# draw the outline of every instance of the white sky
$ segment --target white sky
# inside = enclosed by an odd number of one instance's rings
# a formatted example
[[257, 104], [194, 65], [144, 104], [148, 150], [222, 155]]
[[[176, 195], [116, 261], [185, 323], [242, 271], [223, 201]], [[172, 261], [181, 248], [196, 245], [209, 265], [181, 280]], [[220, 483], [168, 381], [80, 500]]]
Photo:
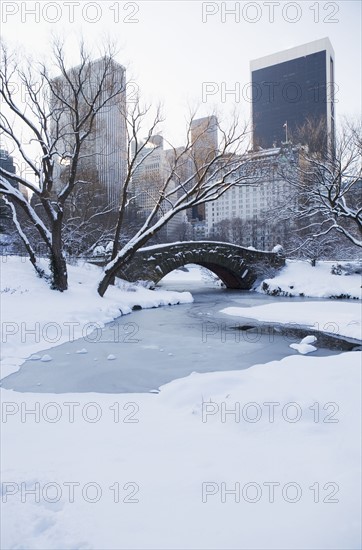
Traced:
[[[25, 52], [34, 56], [46, 54], [49, 50], [49, 40], [52, 32], [65, 36], [70, 50], [74, 50], [74, 41], [81, 33], [93, 46], [106, 34], [117, 40], [121, 49], [117, 60], [128, 67], [128, 79], [137, 82], [146, 98], [163, 102], [166, 121], [164, 135], [178, 144], [182, 142], [184, 122], [190, 107], [199, 105], [199, 113], [202, 117], [216, 107], [220, 113], [229, 112], [235, 107], [247, 120], [250, 115], [250, 104], [241, 96], [239, 102], [231, 95], [222, 104], [221, 87], [234, 88], [238, 82], [241, 90], [250, 82], [249, 61], [253, 59], [328, 36], [335, 50], [337, 95], [337, 115], [358, 116], [361, 111], [361, 3], [357, 1], [323, 2], [309, 1], [213, 2], [183, 1], [91, 2], [85, 1], [65, 2], [8, 2], [3, 0], [1, 17], [3, 37], [11, 48], [23, 46]], [[206, 104], [202, 100], [203, 82], [214, 82], [220, 89]], [[240, 23], [236, 19], [236, 15], [227, 15], [222, 23], [223, 10], [235, 8], [240, 11]], [[203, 10], [216, 11], [203, 22]], [[70, 22], [71, 4], [73, 4], [74, 22]], [[29, 12], [35, 8], [38, 13], [38, 20]], [[272, 4], [274, 4], [274, 21], [271, 21]], [[126, 22], [127, 17], [138, 22]], [[290, 22], [299, 16], [298, 22]], [[251, 21], [259, 16], [258, 22]]]

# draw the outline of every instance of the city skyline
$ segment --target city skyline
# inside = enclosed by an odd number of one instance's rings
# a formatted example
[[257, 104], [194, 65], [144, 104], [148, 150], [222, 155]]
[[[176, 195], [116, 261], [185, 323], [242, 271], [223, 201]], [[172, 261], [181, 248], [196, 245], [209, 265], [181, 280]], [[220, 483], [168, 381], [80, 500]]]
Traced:
[[[257, 11], [243, 12], [243, 3], [191, 2], [130, 2], [126, 11], [121, 3], [103, 2], [98, 10], [83, 12], [74, 8], [73, 23], [63, 26], [70, 19], [64, 2], [55, 3], [59, 8], [33, 15], [25, 12], [20, 6], [16, 13], [5, 13], [2, 7], [3, 35], [10, 45], [15, 45], [20, 24], [22, 44], [31, 55], [46, 54], [50, 33], [63, 34], [66, 27], [66, 44], [70, 52], [81, 34], [94, 45], [105, 35], [118, 38], [120, 46], [118, 61], [126, 66], [130, 86], [128, 98], [139, 88], [146, 101], [163, 101], [165, 117], [164, 132], [175, 145], [182, 143], [188, 109], [199, 106], [198, 117], [207, 116], [216, 108], [219, 119], [226, 117], [235, 106], [243, 120], [251, 118], [251, 102], [247, 96], [250, 83], [249, 62], [253, 59], [328, 36], [335, 49], [337, 70], [335, 78], [337, 119], [342, 116], [356, 116], [360, 110], [361, 84], [360, 39], [358, 23], [361, 8], [358, 2], [320, 3], [318, 13], [313, 2], [293, 3], [299, 6], [300, 13], [295, 15], [288, 2], [280, 2], [273, 16], [268, 2], [250, 3], [260, 8], [260, 19], [252, 23], [252, 18]], [[239, 7], [239, 13], [223, 13], [234, 5]], [[70, 53], [69, 64], [75, 64]], [[36, 31], [37, 41], [32, 40]], [[300, 19], [292, 22], [297, 15]], [[354, 42], [351, 48], [351, 37]]]

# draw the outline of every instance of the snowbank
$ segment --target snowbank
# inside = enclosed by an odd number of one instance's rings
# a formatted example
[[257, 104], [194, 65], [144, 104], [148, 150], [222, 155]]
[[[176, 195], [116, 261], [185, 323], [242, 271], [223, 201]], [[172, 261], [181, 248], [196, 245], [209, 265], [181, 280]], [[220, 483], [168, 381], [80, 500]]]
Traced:
[[362, 280], [361, 275], [331, 275], [332, 262], [318, 262], [314, 268], [309, 262], [287, 260], [286, 266], [272, 279], [266, 279], [255, 288], [256, 292], [285, 296], [300, 296], [320, 298], [349, 298], [362, 299], [362, 294], [361, 288]]
[[193, 298], [189, 292], [175, 292], [160, 290], [153, 291], [121, 281], [117, 287], [110, 287], [103, 299], [95, 292], [100, 276], [100, 268], [93, 265], [68, 266], [69, 272], [69, 290], [63, 293], [51, 290], [44, 281], [37, 277], [29, 261], [25, 258], [7, 256], [1, 258], [1, 307], [2, 329], [2, 358], [1, 377], [15, 371], [24, 360], [32, 354], [70, 340], [74, 340], [100, 327], [120, 316], [131, 312], [134, 306], [148, 308], [192, 302]]
[[[163, 386], [159, 394], [108, 395], [104, 394], [23, 394], [1, 389], [3, 403], [8, 403], [6, 419], [2, 425], [2, 444], [3, 490], [1, 548], [64, 549], [261, 549], [343, 550], [360, 548], [360, 370], [361, 352], [352, 352], [329, 357], [295, 356], [242, 371], [192, 375]], [[39, 409], [39, 422], [33, 414], [21, 414], [24, 407], [35, 410]], [[74, 418], [70, 420], [71, 403], [74, 407]]]
[[241, 317], [265, 322], [269, 322], [298, 325], [325, 332], [345, 336], [356, 339], [361, 339], [362, 335], [361, 322], [361, 305], [356, 303], [340, 302], [333, 301], [329, 302], [308, 301], [304, 302], [282, 302], [250, 307], [229, 307], [221, 310], [221, 313], [237, 317]]

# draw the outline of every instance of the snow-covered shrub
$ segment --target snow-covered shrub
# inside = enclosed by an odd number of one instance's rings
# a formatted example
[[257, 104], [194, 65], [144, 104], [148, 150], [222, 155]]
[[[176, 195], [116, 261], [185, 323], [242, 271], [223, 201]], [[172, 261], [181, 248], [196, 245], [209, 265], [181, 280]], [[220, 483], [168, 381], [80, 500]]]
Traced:
[[347, 263], [342, 266], [345, 273], [347, 275], [359, 274], [360, 276], [362, 273], [362, 261], [359, 261], [355, 262], [351, 262]]
[[342, 266], [339, 264], [333, 264], [331, 270], [331, 274], [336, 275], [342, 275]]
[[101, 256], [105, 255], [105, 248], [103, 246], [99, 245], [94, 250], [92, 256], [93, 254], [93, 257]]
[[277, 244], [272, 250], [272, 252], [277, 254], [284, 255], [284, 250], [282, 246], [283, 245]]
[[362, 274], [362, 262], [357, 262], [353, 263], [349, 263], [341, 264], [337, 263], [332, 265], [331, 272], [334, 275], [345, 275]]
[[288, 291], [284, 290], [282, 290], [279, 286], [272, 288], [269, 284], [264, 281], [261, 286], [262, 291], [267, 294], [271, 296], [294, 297], [294, 294]]

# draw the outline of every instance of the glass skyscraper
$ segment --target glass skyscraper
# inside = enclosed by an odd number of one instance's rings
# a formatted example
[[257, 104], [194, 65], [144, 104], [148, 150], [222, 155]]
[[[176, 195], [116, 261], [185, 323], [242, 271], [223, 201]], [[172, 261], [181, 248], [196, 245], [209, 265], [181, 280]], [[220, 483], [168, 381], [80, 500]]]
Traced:
[[301, 129], [307, 122], [319, 125], [320, 130], [324, 137], [323, 149], [334, 151], [334, 52], [328, 37], [255, 60], [251, 62], [253, 138], [254, 147], [271, 148], [295, 137]]

